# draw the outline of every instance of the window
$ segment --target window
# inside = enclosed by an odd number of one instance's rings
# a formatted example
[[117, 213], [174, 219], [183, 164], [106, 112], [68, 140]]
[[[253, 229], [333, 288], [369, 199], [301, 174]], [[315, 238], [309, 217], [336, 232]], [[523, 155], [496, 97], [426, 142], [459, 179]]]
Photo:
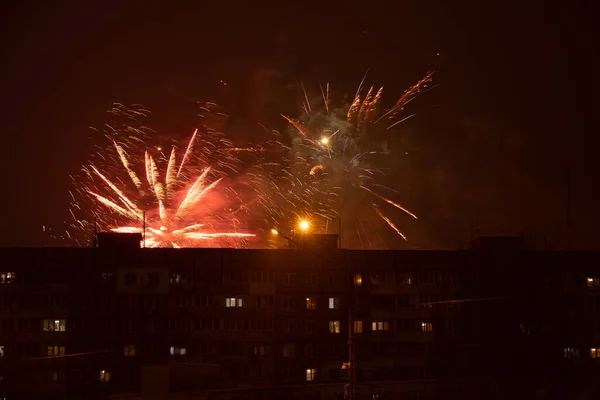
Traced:
[[381, 285], [386, 283], [386, 278], [385, 273], [379, 272], [374, 272], [372, 273], [371, 274], [371, 284], [374, 285]]
[[353, 322], [353, 327], [354, 333], [362, 333], [363, 331], [363, 322], [359, 320]]
[[171, 346], [170, 349], [170, 355], [174, 356], [185, 355], [186, 355], [187, 352], [185, 347], [181, 347]]
[[522, 323], [519, 326], [521, 333], [525, 335], [529, 335], [530, 333], [530, 329], [526, 324]]
[[339, 309], [339, 307], [340, 299], [337, 297], [329, 297], [329, 309]]
[[242, 307], [243, 305], [243, 299], [239, 297], [229, 297], [231, 298], [226, 298], [226, 302], [225, 303], [226, 307]]
[[183, 274], [179, 273], [172, 273], [170, 279], [170, 283], [173, 284], [178, 284], [183, 283], [185, 282], [185, 278]]
[[422, 322], [421, 325], [421, 331], [424, 332], [432, 332], [433, 330], [432, 323], [430, 322]]
[[50, 356], [64, 356], [65, 354], [65, 347], [63, 346], [48, 346], [47, 349], [47, 355]]
[[412, 281], [412, 276], [409, 274], [401, 274], [396, 276], [396, 283], [399, 285], [411, 285]]
[[124, 347], [124, 356], [127, 357], [134, 357], [135, 355], [135, 345], [128, 345]]
[[260, 345], [254, 345], [254, 355], [257, 355], [262, 356], [267, 355], [269, 351], [268, 346]]
[[317, 332], [317, 322], [312, 320], [308, 320], [305, 324], [306, 333], [312, 334]]
[[148, 273], [148, 285], [153, 286], [158, 286], [159, 284], [159, 273]]
[[412, 307], [412, 305], [411, 296], [405, 295], [400, 295], [396, 296], [396, 308], [407, 308]]
[[284, 273], [284, 277], [283, 275], [284, 281], [284, 285], [289, 286], [290, 286], [294, 285], [295, 277], [293, 273]]
[[108, 382], [110, 381], [111, 373], [107, 371], [103, 370], [101, 370], [100, 373], [100, 381], [103, 382]]
[[579, 349], [575, 348], [567, 347], [568, 348], [564, 348], [564, 358], [572, 359], [577, 358], [580, 356]]
[[340, 321], [329, 321], [329, 332], [332, 333], [340, 333]]
[[125, 274], [125, 285], [128, 286], [133, 286], [136, 284], [137, 278], [135, 273], [133, 273], [129, 272]]
[[318, 279], [316, 273], [309, 273], [308, 275], [307, 273], [306, 284], [308, 286], [317, 286]]
[[283, 352], [283, 356], [286, 357], [295, 357], [295, 345], [293, 344], [285, 344], [284, 347]]
[[594, 348], [590, 348], [590, 358], [600, 358], [600, 349]]
[[58, 320], [52, 320], [47, 319], [43, 320], [43, 331], [46, 332], [58, 332], [58, 331], [62, 332], [66, 331], [66, 320], [62, 319]]
[[288, 296], [283, 299], [283, 305], [285, 309], [292, 309], [293, 307], [293, 299], [289, 296]]
[[14, 283], [15, 279], [15, 272], [6, 272], [0, 274], [0, 284], [7, 284]]
[[375, 331], [388, 331], [389, 329], [389, 322], [385, 321], [373, 321], [372, 324], [372, 330]]
[[251, 274], [251, 282], [260, 283], [266, 283], [270, 282], [270, 273], [267, 271], [253, 271]]
[[0, 346], [0, 358], [3, 358], [4, 356], [4, 346]]
[[316, 301], [317, 300], [313, 297], [307, 297], [306, 300], [306, 308], [310, 310], [315, 310], [317, 306]]
[[58, 381], [59, 379], [59, 372], [57, 371], [53, 371], [52, 376], [52, 380], [54, 381]]
[[306, 381], [308, 381], [310, 382], [315, 380], [316, 376], [316, 369], [312, 368], [308, 369], [306, 369]]
[[587, 277], [586, 279], [588, 288], [589, 287], [596, 287], [600, 286], [600, 278], [592, 277]]
[[102, 278], [102, 280], [107, 282], [112, 280], [113, 279], [113, 275], [114, 274], [105, 272], [101, 274]]
[[271, 295], [258, 295], [257, 298], [257, 307], [262, 308], [269, 308], [273, 306], [273, 296]]
[[361, 286], [362, 284], [362, 274], [359, 273], [355, 273], [354, 276], [354, 285], [357, 286]]

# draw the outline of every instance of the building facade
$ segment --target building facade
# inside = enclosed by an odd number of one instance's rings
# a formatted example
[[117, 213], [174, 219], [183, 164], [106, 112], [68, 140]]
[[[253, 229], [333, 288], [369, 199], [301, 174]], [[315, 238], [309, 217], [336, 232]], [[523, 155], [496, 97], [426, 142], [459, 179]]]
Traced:
[[[600, 366], [600, 278], [598, 253], [527, 252], [513, 242], [496, 247], [485, 243], [470, 251], [386, 251], [76, 248], [0, 249], [0, 398], [14, 399], [175, 398], [235, 399], [240, 398], [340, 398], [349, 379], [348, 366], [355, 371], [355, 398], [403, 399], [534, 398], [559, 392], [564, 396], [577, 389], [595, 393], [595, 385], [587, 383]], [[349, 337], [352, 341], [353, 363], [349, 364]]]

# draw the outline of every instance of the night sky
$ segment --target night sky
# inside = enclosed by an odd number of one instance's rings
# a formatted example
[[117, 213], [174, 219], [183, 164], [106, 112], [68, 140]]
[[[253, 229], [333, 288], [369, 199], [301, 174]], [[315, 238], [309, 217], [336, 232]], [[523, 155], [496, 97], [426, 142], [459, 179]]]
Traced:
[[387, 101], [393, 101], [428, 71], [435, 70], [437, 87], [413, 103], [417, 115], [400, 130], [411, 149], [408, 169], [397, 174], [405, 182], [404, 203], [422, 218], [417, 221], [402, 221], [411, 248], [445, 248], [464, 244], [473, 234], [512, 234], [524, 231], [558, 242], [565, 237], [566, 165], [571, 165], [572, 229], [576, 248], [598, 248], [598, 191], [599, 173], [597, 124], [591, 122], [596, 43], [592, 28], [593, 14], [585, 4], [561, 3], [551, 6], [540, 1], [449, 2], [437, 1], [360, 2], [360, 7], [341, 3], [282, 2], [216, 1], [173, 2], [159, 7], [140, 1], [114, 2], [27, 1], [1, 7], [2, 56], [2, 112], [0, 245], [46, 244], [42, 225], [59, 229], [68, 217], [69, 174], [76, 173], [89, 158], [88, 129], [106, 122], [106, 111], [113, 102], [145, 104], [153, 111], [158, 131], [185, 138], [192, 131], [193, 104], [198, 100], [216, 100], [236, 121], [237, 131], [254, 132], [257, 123], [282, 126], [278, 113], [298, 114], [298, 82], [314, 87], [328, 80], [336, 91], [352, 94], [368, 69], [367, 83], [385, 85]]

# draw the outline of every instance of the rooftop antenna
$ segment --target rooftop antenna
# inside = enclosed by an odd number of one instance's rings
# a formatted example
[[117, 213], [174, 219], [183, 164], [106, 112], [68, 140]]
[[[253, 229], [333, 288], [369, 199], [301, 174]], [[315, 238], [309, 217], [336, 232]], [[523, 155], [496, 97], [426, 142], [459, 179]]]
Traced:
[[146, 246], [146, 213], [147, 212], [143, 211], [143, 233], [142, 231], [143, 239], [143, 243], [142, 247], [145, 248]]
[[92, 247], [94, 248], [98, 247], [97, 234], [97, 219], [98, 218], [94, 217], [94, 229], [93, 234]]

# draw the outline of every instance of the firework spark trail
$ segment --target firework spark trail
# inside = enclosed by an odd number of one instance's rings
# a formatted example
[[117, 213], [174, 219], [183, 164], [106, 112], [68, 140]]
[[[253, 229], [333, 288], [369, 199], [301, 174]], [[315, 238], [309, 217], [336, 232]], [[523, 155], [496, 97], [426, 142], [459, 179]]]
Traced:
[[364, 186], [361, 186], [361, 188], [369, 192], [384, 201], [403, 211], [415, 219], [418, 219], [418, 217], [410, 211], [399, 204], [392, 201], [371, 190]]
[[406, 241], [407, 239], [405, 235], [397, 228], [389, 218], [384, 215], [376, 205], [372, 205], [375, 211], [392, 229]]
[[191, 140], [190, 140], [183, 157], [179, 168], [177, 172], [177, 177], [179, 177], [181, 171], [187, 158], [190, 151], [194, 143], [196, 136], [198, 132], [198, 128], [197, 130], [196, 128], [192, 136]]
[[282, 114], [279, 114], [285, 119], [293, 126], [306, 138], [310, 139], [309, 135], [302, 125], [300, 121], [293, 119]]
[[91, 167], [96, 174], [114, 191], [129, 210], [133, 214], [141, 218], [141, 212], [137, 206], [125, 196], [123, 192], [115, 185], [102, 174], [98, 170], [95, 166], [91, 165]]
[[141, 181], [132, 169], [130, 168], [126, 153], [121, 146], [120, 147], [114, 139], [113, 141], [114, 145], [123, 165], [135, 186], [136, 186], [138, 190], [141, 189], [142, 184]]

